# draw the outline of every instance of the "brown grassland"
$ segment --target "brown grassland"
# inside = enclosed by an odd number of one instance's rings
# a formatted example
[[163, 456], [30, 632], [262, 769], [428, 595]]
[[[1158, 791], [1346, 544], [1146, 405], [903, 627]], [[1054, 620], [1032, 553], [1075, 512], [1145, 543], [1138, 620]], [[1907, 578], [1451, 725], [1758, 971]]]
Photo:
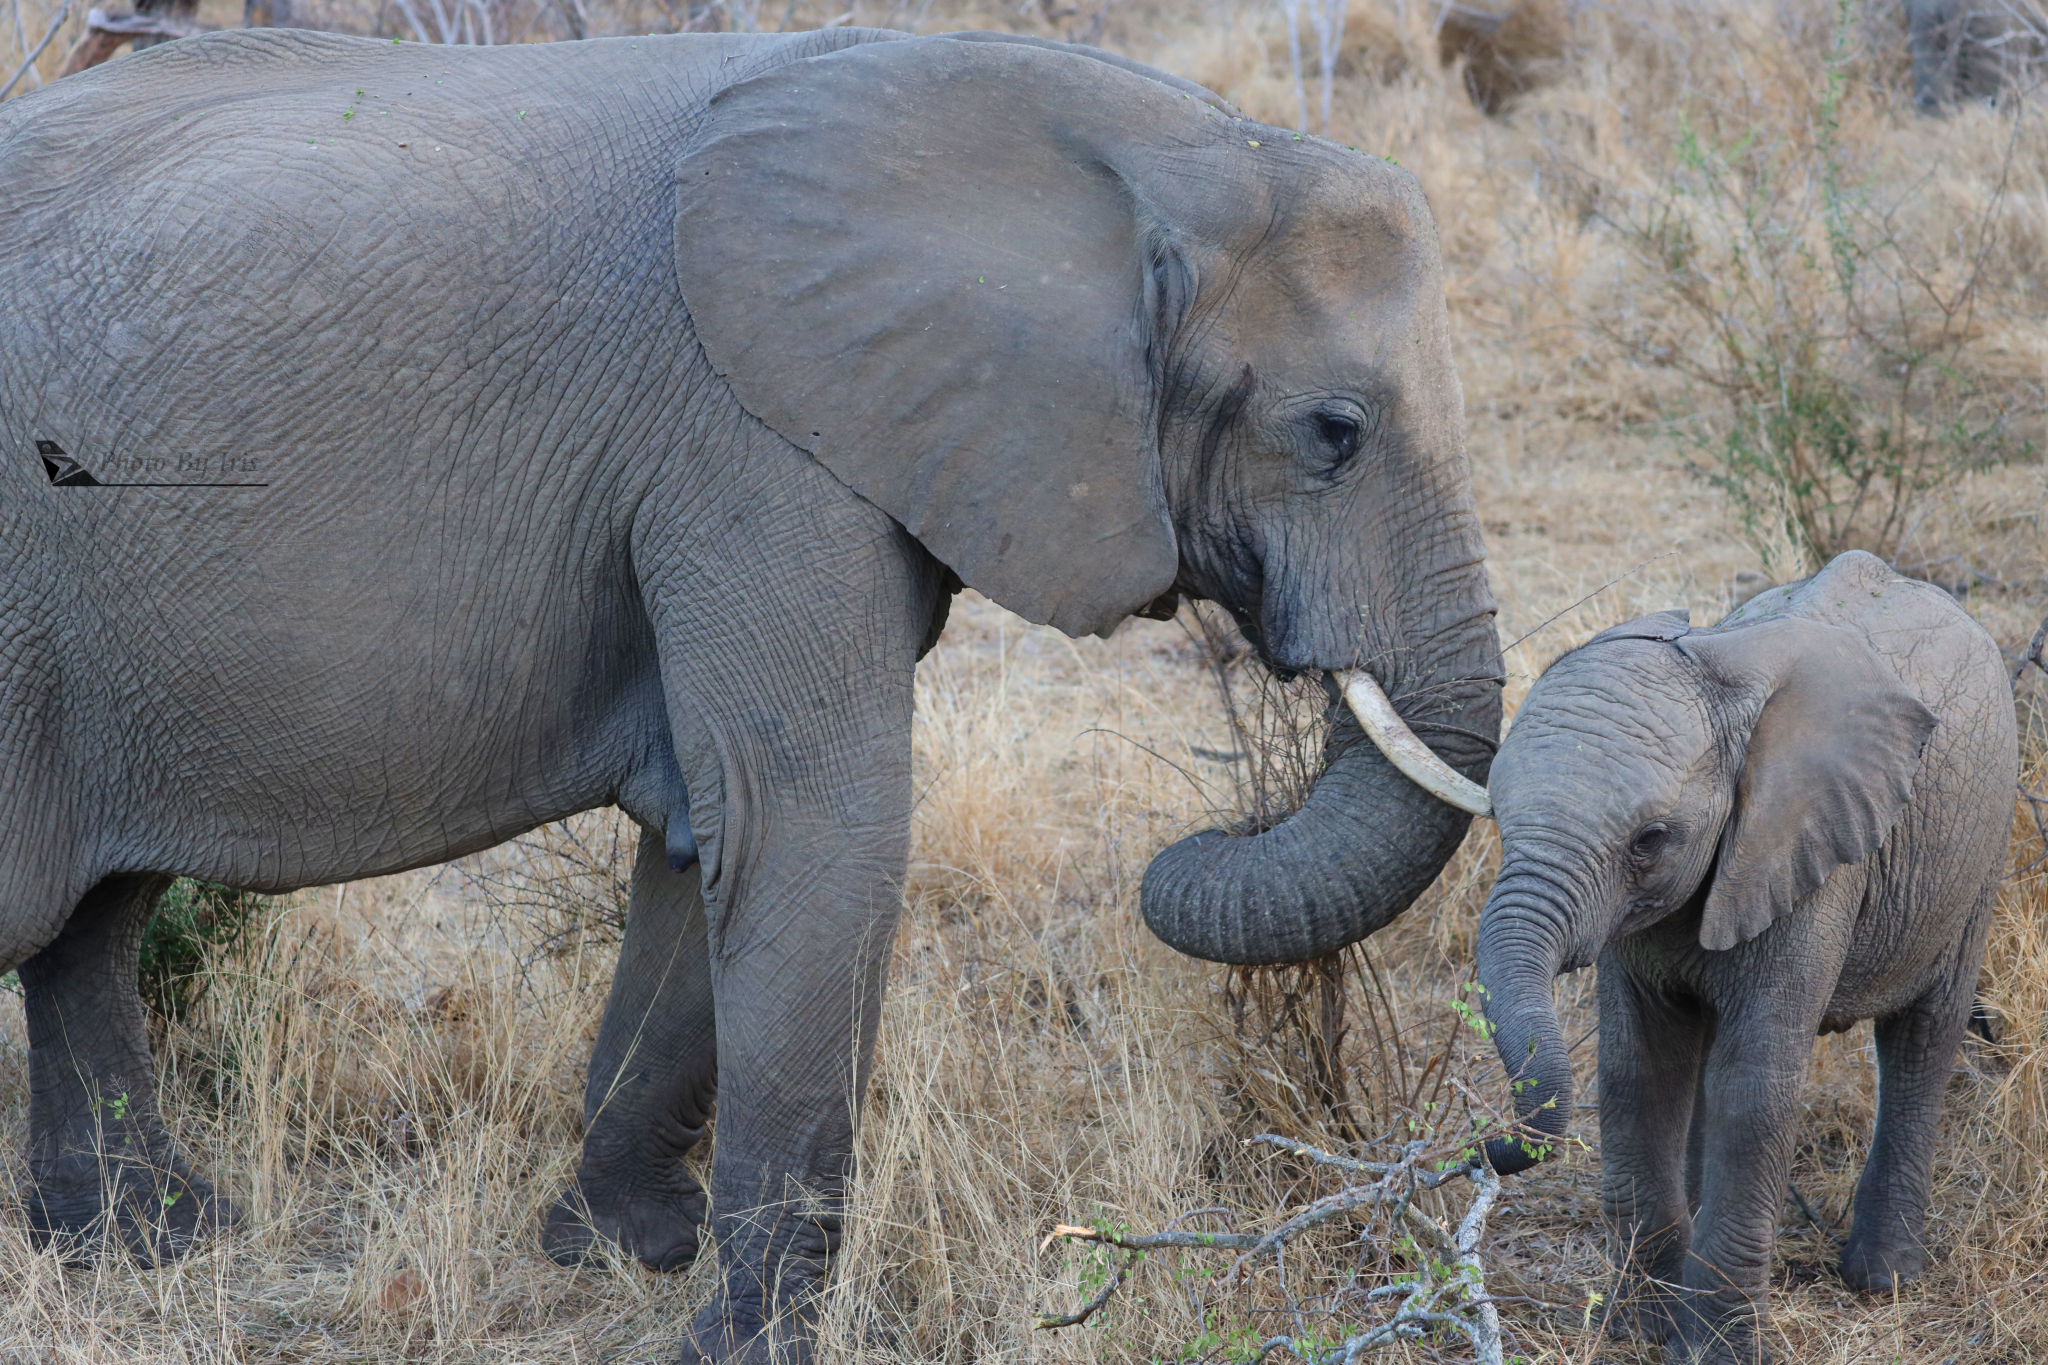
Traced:
[[[1437, 213], [1513, 704], [1550, 659], [1609, 623], [1675, 606], [1711, 623], [1745, 585], [1796, 576], [1828, 549], [1864, 544], [1949, 587], [2016, 658], [2048, 605], [2048, 129], [2019, 72], [2019, 92], [1933, 120], [1913, 114], [1897, 7], [1863, 0], [1529, 0], [1485, 47], [1441, 64], [1433, 0], [1350, 0], [1327, 133], [1414, 170]], [[1255, 678], [1192, 614], [1074, 643], [968, 594], [918, 678], [916, 839], [844, 1249], [822, 1318], [827, 1361], [1146, 1361], [1213, 1357], [1287, 1327], [1273, 1267], [1226, 1288], [1203, 1253], [1147, 1258], [1109, 1308], [1081, 1328], [1034, 1331], [1036, 1313], [1072, 1309], [1099, 1280], [1102, 1254], [1043, 1240], [1055, 1222], [1157, 1228], [1191, 1209], [1251, 1229], [1327, 1183], [1244, 1139], [1267, 1129], [1341, 1148], [1422, 1126], [1450, 1133], [1505, 1092], [1499, 1068], [1456, 1010], [1496, 846], [1483, 821], [1425, 899], [1338, 965], [1242, 975], [1174, 955], [1137, 920], [1137, 881], [1152, 851], [1200, 821], [1245, 809], [1247, 778], [1297, 761], [1301, 705]], [[0, 1002], [0, 1361], [664, 1360], [713, 1281], [706, 1265], [669, 1278], [621, 1263], [567, 1273], [539, 1255], [536, 1222], [574, 1166], [584, 1064], [607, 984], [630, 844], [615, 814], [593, 814], [460, 865], [294, 895], [215, 969], [204, 1001], [160, 1036], [162, 1083], [172, 1128], [245, 1210], [246, 1224], [172, 1268], [68, 1267], [30, 1248], [18, 1197], [28, 1075], [19, 999]], [[2048, 1355], [2048, 852], [2023, 801], [1983, 985], [2000, 1041], [1966, 1043], [1950, 1086], [1930, 1223], [1935, 1265], [1893, 1301], [1854, 1297], [1831, 1270], [1873, 1117], [1869, 1026], [1816, 1043], [1795, 1184], [1813, 1216], [1787, 1198], [1771, 1304], [1781, 1358], [1799, 1362], [2033, 1363]], [[987, 26], [1098, 42], [1206, 83], [1261, 119], [1297, 123], [1283, 9], [1233, 0], [852, 1], [851, 21], [932, 31]], [[1506, 1188], [1483, 1253], [1514, 1358], [1653, 1362], [1657, 1349], [1602, 1340], [1595, 1038], [1581, 1044], [1581, 1146]], [[1303, 1241], [1286, 1263], [1298, 1299], [1405, 1264], [1363, 1221]], [[0, 27], [3, 80], [59, 12], [55, 0], [17, 0]], [[409, 37], [392, 6], [300, 0], [303, 21]], [[733, 3], [732, 18], [773, 30], [841, 18], [841, 0]], [[671, 30], [683, 6], [585, 0], [596, 31]], [[2048, 773], [2037, 672], [2020, 685], [2030, 782]], [[1591, 971], [1558, 982], [1570, 1038], [1591, 1031]], [[1471, 1344], [1451, 1335], [1391, 1347], [1399, 1360], [1470, 1360]], [[559, 37], [558, 11], [518, 0], [511, 35]], [[1315, 42], [1304, 14], [1309, 125], [1320, 130]], [[53, 78], [79, 24], [73, 13], [37, 65]], [[1248, 735], [1226, 723], [1219, 682], [1249, 711]], [[205, 0], [202, 21], [239, 23], [226, 0]], [[1811, 464], [1771, 478], [1756, 452]], [[1332, 1331], [1381, 1311], [1354, 1301]], [[1474, 107], [1468, 69], [1499, 112]]]

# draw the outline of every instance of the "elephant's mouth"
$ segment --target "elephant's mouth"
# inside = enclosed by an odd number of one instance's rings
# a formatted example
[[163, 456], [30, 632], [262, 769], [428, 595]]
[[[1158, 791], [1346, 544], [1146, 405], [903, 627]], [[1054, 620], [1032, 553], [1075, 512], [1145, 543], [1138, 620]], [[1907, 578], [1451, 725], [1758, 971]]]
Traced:
[[[1402, 775], [1439, 800], [1475, 816], [1488, 817], [1492, 812], [1487, 790], [1446, 765], [1404, 722], [1376, 679], [1362, 666], [1329, 672], [1367, 737]], [[1297, 676], [1302, 669], [1278, 661], [1271, 652], [1269, 639], [1259, 615], [1229, 606], [1240, 630], [1264, 663], [1283, 680]], [[1203, 596], [1198, 587], [1176, 585], [1176, 590], [1191, 596]]]
[[1478, 817], [1491, 815], [1488, 790], [1447, 766], [1403, 721], [1378, 683], [1364, 667], [1342, 670], [1335, 675], [1346, 702], [1367, 737], [1400, 773], [1439, 800]]
[[[1491, 801], [1485, 788], [1455, 771], [1413, 733], [1371, 673], [1362, 666], [1329, 670], [1348, 707], [1373, 745], [1409, 781], [1444, 803], [1478, 817], [1491, 816]], [[1264, 663], [1283, 680], [1297, 676], [1305, 667], [1278, 658], [1262, 614], [1228, 606], [1241, 631]], [[1246, 594], [1249, 601], [1261, 601], [1262, 593]], [[1199, 589], [1189, 587], [1188, 595], [1201, 596]]]

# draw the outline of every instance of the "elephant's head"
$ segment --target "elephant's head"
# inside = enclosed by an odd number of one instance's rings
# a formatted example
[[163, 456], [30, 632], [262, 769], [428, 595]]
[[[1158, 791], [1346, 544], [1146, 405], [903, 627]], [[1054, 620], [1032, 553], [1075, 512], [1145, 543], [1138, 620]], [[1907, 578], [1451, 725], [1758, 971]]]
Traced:
[[1194, 594], [1223, 604], [1274, 668], [1337, 673], [1375, 741], [1344, 749], [1299, 814], [1260, 836], [1197, 835], [1161, 853], [1144, 880], [1144, 915], [1164, 940], [1197, 956], [1251, 964], [1331, 952], [1387, 922], [1429, 883], [1464, 834], [1499, 727], [1499, 656], [1469, 480], [1435, 228], [1414, 177], [1385, 161], [1242, 119], [1201, 88], [1042, 45], [919, 39], [869, 44], [781, 68], [719, 94], [680, 164], [677, 254], [683, 291], [706, 350], [743, 405], [901, 523], [966, 583], [1022, 615], [1080, 636]]
[[[1481, 916], [1477, 957], [1487, 1013], [1523, 1125], [1552, 1138], [1563, 1137], [1571, 1118], [1571, 1071], [1551, 992], [1555, 975], [1591, 964], [1608, 942], [1683, 913], [1704, 951], [1723, 952], [1760, 934], [1844, 865], [1859, 862], [1879, 847], [1904, 808], [1934, 716], [1856, 632], [1804, 618], [1781, 617], [1735, 628], [1691, 631], [1682, 612], [1667, 612], [1611, 629], [1553, 664], [1530, 690], [1494, 762], [1491, 789], [1502, 842], [1502, 867]], [[1486, 1154], [1496, 1170], [1511, 1174], [1540, 1160], [1541, 1143], [1495, 1141]]]

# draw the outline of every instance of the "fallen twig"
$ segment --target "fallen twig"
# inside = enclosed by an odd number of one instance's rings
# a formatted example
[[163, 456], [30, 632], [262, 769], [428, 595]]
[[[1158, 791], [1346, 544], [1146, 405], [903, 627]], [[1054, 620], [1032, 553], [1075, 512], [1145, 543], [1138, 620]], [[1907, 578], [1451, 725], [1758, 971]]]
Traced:
[[1788, 1181], [1788, 1189], [1797, 1207], [1812, 1226], [1824, 1239], [1833, 1240], [1834, 1236], [1831, 1225], [1824, 1222], [1795, 1181]]
[[[1104, 1287], [1073, 1313], [1040, 1315], [1036, 1326], [1049, 1330], [1081, 1324], [1105, 1307], [1124, 1282], [1131, 1266], [1147, 1252], [1165, 1250], [1218, 1250], [1238, 1253], [1218, 1287], [1234, 1286], [1252, 1263], [1271, 1255], [1277, 1264], [1286, 1247], [1303, 1233], [1346, 1212], [1376, 1209], [1389, 1232], [1408, 1239], [1417, 1265], [1413, 1275], [1366, 1291], [1360, 1298], [1371, 1304], [1399, 1300], [1391, 1316], [1351, 1335], [1334, 1347], [1305, 1333], [1297, 1310], [1295, 1335], [1273, 1335], [1258, 1346], [1254, 1358], [1262, 1361], [1280, 1352], [1308, 1365], [1349, 1365], [1365, 1353], [1393, 1343], [1449, 1330], [1470, 1339], [1480, 1365], [1501, 1365], [1504, 1357], [1496, 1300], [1487, 1293], [1479, 1246], [1501, 1187], [1498, 1175], [1470, 1155], [1477, 1150], [1477, 1137], [1451, 1147], [1413, 1140], [1394, 1161], [1377, 1161], [1344, 1156], [1273, 1134], [1262, 1134], [1250, 1140], [1354, 1177], [1365, 1177], [1294, 1212], [1265, 1234], [1174, 1230], [1137, 1234], [1104, 1226], [1056, 1225], [1041, 1244], [1041, 1250], [1060, 1240], [1089, 1242], [1121, 1252]], [[1455, 1229], [1447, 1228], [1415, 1205], [1414, 1195], [1462, 1179], [1475, 1191]]]

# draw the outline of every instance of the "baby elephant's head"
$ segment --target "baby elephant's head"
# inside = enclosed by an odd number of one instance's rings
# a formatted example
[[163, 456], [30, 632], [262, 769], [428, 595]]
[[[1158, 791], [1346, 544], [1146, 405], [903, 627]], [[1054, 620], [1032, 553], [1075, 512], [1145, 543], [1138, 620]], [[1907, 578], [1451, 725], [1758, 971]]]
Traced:
[[[1782, 615], [1732, 629], [1693, 630], [1682, 612], [1666, 612], [1614, 628], [1557, 661], [1530, 690], [1494, 763], [1490, 785], [1503, 848], [1501, 871], [1482, 914], [1477, 956], [1488, 1016], [1524, 1122], [1550, 1137], [1562, 1137], [1570, 1119], [1570, 1071], [1550, 988], [1556, 974], [1592, 963], [1605, 943], [1678, 913], [1697, 917], [1700, 946], [1719, 952], [1756, 937], [1844, 864], [1859, 862], [1879, 847], [1907, 803], [1923, 747], [1937, 720], [1856, 631]], [[1498, 1171], [1520, 1170], [1541, 1157], [1541, 1144], [1496, 1143], [1487, 1155]]]

